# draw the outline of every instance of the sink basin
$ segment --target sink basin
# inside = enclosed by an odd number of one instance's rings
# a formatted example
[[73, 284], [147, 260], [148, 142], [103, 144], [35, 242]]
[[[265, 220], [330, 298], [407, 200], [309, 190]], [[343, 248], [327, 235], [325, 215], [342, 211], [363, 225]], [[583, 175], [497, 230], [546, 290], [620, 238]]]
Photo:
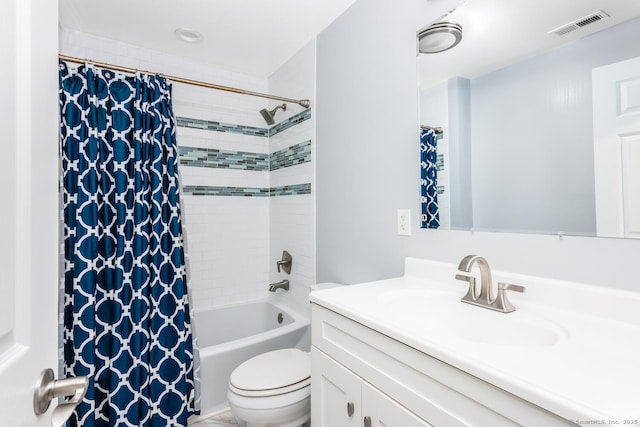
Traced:
[[378, 298], [384, 311], [396, 322], [404, 324], [409, 320], [417, 325], [432, 337], [491, 345], [519, 347], [542, 347], [555, 345], [567, 337], [566, 331], [558, 325], [542, 317], [531, 314], [522, 310], [507, 314], [460, 302], [461, 296], [455, 293], [436, 290], [413, 290], [411, 291], [389, 291], [381, 294]]

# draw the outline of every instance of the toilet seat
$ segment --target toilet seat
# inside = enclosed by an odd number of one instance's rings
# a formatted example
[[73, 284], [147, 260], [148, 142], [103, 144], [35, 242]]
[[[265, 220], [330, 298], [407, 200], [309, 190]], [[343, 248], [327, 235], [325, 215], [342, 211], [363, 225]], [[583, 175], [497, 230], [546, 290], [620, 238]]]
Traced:
[[274, 396], [293, 392], [309, 386], [311, 381], [310, 376], [310, 354], [294, 348], [289, 348], [268, 352], [254, 357], [241, 364], [231, 373], [229, 384], [229, 390], [237, 395], [249, 397], [263, 397]]
[[229, 390], [236, 394], [241, 396], [252, 397], [263, 397], [274, 396], [293, 392], [309, 386], [311, 383], [310, 377], [305, 380], [285, 387], [273, 389], [263, 390], [248, 390], [240, 389], [236, 387], [229, 383]]

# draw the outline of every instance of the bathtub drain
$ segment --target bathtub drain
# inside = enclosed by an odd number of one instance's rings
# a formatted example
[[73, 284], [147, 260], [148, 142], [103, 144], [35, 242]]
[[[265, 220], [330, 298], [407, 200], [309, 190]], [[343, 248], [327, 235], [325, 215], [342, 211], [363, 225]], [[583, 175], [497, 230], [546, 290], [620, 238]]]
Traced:
[[277, 320], [280, 325], [283, 322], [284, 318], [283, 313], [278, 313]]

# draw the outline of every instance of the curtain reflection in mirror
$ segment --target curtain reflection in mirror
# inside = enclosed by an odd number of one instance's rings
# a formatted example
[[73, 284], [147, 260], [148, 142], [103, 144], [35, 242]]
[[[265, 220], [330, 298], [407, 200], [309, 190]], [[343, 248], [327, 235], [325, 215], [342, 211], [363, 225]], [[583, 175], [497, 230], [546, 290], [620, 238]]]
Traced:
[[431, 228], [436, 229], [440, 226], [438, 202], [437, 181], [437, 144], [438, 134], [443, 132], [441, 129], [434, 128], [427, 126], [422, 126], [420, 136], [421, 174], [421, 228]]

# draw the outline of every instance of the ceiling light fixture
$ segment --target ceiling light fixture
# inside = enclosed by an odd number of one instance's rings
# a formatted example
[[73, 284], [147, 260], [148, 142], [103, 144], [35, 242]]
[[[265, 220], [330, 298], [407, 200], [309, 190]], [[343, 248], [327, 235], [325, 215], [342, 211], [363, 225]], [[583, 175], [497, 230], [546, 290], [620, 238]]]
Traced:
[[443, 52], [452, 48], [459, 44], [462, 39], [462, 29], [461, 25], [453, 22], [445, 21], [432, 24], [418, 33], [418, 44], [419, 52], [422, 53], [429, 54]]
[[201, 42], [204, 38], [201, 33], [197, 31], [189, 29], [179, 28], [174, 31], [174, 34], [178, 39], [188, 43], [197, 43]]

